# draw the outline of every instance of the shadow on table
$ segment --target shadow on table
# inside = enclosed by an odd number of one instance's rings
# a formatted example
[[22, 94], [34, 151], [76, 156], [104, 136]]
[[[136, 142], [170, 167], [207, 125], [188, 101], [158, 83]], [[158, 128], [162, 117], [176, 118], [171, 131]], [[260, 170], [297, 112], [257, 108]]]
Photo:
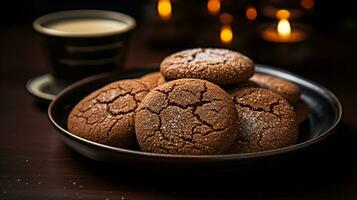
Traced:
[[95, 162], [70, 150], [73, 158], [77, 160], [79, 165], [86, 173], [90, 173], [107, 183], [111, 185], [124, 185], [136, 190], [141, 190], [154, 193], [158, 192], [171, 195], [178, 197], [181, 195], [192, 195], [201, 198], [222, 198], [239, 193], [239, 196], [253, 197], [268, 196], [272, 194], [278, 194], [278, 196], [286, 194], [296, 194], [310, 192], [323, 195], [323, 191], [329, 190], [329, 192], [339, 193], [344, 190], [353, 189], [343, 187], [357, 178], [357, 161], [354, 156], [357, 152], [357, 131], [347, 124], [341, 124], [334, 135], [331, 136], [324, 142], [308, 154], [304, 155], [304, 159], [300, 159], [287, 164], [279, 163], [273, 167], [269, 167], [261, 166], [262, 170], [243, 174], [239, 173], [221, 174], [214, 171], [210, 174], [202, 175], [193, 175], [161, 174], [145, 171], [140, 171], [118, 166], [108, 166], [104, 163]]

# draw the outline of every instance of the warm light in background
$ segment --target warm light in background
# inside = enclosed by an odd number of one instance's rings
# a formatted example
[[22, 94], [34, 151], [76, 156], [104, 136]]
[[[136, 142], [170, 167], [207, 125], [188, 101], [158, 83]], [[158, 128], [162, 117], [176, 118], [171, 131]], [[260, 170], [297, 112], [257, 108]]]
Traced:
[[308, 9], [312, 9], [314, 6], [314, 0], [301, 0], [300, 3], [303, 8]]
[[277, 18], [279, 19], [278, 24], [277, 26], [274, 25], [266, 27], [262, 32], [261, 35], [263, 39], [270, 42], [279, 43], [290, 43], [299, 42], [305, 40], [307, 36], [307, 33], [302, 28], [298, 26], [293, 28], [289, 22], [288, 18], [290, 17], [290, 12], [286, 10], [279, 10], [279, 11], [275, 13]]
[[281, 19], [281, 21], [280, 19], [277, 27], [277, 31], [280, 37], [281, 36], [283, 38], [289, 38], [291, 34], [291, 27], [289, 21], [286, 19]]
[[290, 16], [290, 12], [288, 10], [282, 9], [280, 11], [279, 9], [276, 13], [276, 18], [279, 19], [288, 19]]
[[220, 18], [221, 23], [226, 24], [230, 24], [232, 22], [233, 18], [231, 14], [227, 13], [224, 13], [220, 15], [219, 20]]
[[222, 13], [219, 17], [221, 23], [223, 24], [220, 31], [220, 39], [223, 44], [230, 44], [233, 40], [233, 33], [232, 28], [230, 24], [232, 23], [233, 19], [232, 15], [228, 13]]
[[257, 13], [256, 9], [252, 6], [251, 6], [247, 8], [246, 12], [246, 16], [248, 20], [252, 20], [252, 21], [256, 19], [257, 15]]
[[222, 42], [222, 43], [226, 44], [230, 44], [233, 40], [233, 33], [232, 29], [230, 25], [223, 25], [221, 28], [220, 34], [220, 38]]
[[213, 15], [217, 15], [219, 12], [221, 7], [221, 3], [220, 0], [208, 0], [207, 4], [207, 8], [210, 14]]
[[170, 0], [158, 0], [158, 4], [157, 9], [158, 9], [158, 13], [161, 19], [166, 20], [170, 19], [172, 15], [172, 6]]

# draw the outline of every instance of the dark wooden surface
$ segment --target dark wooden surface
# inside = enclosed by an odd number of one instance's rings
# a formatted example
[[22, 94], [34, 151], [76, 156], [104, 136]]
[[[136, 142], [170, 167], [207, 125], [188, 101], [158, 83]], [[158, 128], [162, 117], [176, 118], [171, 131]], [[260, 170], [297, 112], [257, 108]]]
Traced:
[[[311, 59], [291, 70], [322, 84], [336, 93], [341, 100], [344, 108], [344, 117], [335, 135], [331, 136], [324, 144], [315, 149], [312, 154], [306, 154], [306, 160], [291, 165], [278, 170], [268, 170], [261, 174], [248, 174], [244, 176], [206, 177], [183, 177], [179, 179], [167, 177], [146, 176], [139, 172], [118, 167], [113, 168], [87, 159], [69, 149], [57, 136], [48, 119], [46, 111], [47, 106], [38, 102], [26, 92], [25, 85], [28, 78], [48, 72], [38, 43], [29, 27], [23, 26], [10, 26], [0, 29], [0, 193], [0, 199], [138, 199], [357, 199], [357, 193], [357, 118], [356, 65], [353, 51], [356, 43], [353, 35], [334, 33], [333, 37], [326, 35], [318, 38]], [[140, 32], [136, 32], [132, 40], [126, 67], [131, 68], [154, 65], [173, 50], [167, 49], [151, 49], [140, 36]]]

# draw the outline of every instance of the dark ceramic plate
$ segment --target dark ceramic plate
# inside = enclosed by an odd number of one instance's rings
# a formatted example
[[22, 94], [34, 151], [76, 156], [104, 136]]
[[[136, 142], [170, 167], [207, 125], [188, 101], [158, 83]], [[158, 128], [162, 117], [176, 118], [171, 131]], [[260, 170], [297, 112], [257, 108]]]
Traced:
[[85, 96], [96, 89], [116, 80], [130, 78], [138, 77], [149, 71], [144, 71], [128, 72], [115, 75], [98, 75], [84, 79], [64, 89], [52, 102], [49, 107], [48, 114], [52, 123], [65, 143], [73, 149], [83, 155], [92, 159], [122, 166], [134, 167], [147, 170], [160, 171], [170, 171], [175, 170], [187, 172], [201, 172], [205, 171], [214, 172], [232, 171], [239, 172], [257, 170], [265, 168], [270, 163], [285, 163], [302, 155], [306, 155], [308, 148], [321, 141], [331, 134], [340, 120], [342, 115], [342, 107], [335, 95], [325, 88], [315, 83], [286, 71], [279, 69], [261, 65], [257, 65], [256, 71], [260, 73], [269, 74], [283, 78], [294, 82], [300, 86], [302, 91], [302, 98], [309, 106], [311, 110], [308, 118], [300, 127], [300, 134], [298, 144], [284, 148], [256, 153], [221, 155], [193, 156], [195, 155], [173, 155], [150, 153], [143, 152], [136, 150], [123, 149], [96, 143], [79, 137], [68, 132], [66, 127], [67, 121], [67, 117], [73, 106]]

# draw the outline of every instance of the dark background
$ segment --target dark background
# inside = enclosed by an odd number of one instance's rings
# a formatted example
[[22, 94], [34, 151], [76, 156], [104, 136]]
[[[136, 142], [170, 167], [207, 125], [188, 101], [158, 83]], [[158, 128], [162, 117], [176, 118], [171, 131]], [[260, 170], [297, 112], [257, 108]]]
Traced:
[[[261, 1], [229, 1], [239, 6], [225, 7], [221, 9], [234, 15], [233, 25], [237, 42], [226, 47], [240, 51], [251, 57], [255, 62], [283, 68], [308, 78], [323, 85], [335, 93], [341, 101], [344, 108], [344, 117], [336, 132], [310, 154], [306, 154], [306, 160], [274, 170], [267, 170], [262, 174], [249, 174], [245, 176], [205, 177], [184, 177], [179, 181], [172, 178], [145, 176], [140, 173], [126, 169], [108, 167], [101, 163], [96, 163], [81, 156], [67, 148], [56, 135], [47, 118], [46, 104], [41, 104], [26, 92], [25, 85], [28, 79], [41, 74], [48, 73], [48, 68], [40, 45], [31, 24], [34, 19], [44, 14], [54, 11], [85, 8], [115, 10], [129, 14], [137, 19], [138, 25], [131, 39], [126, 62], [124, 67], [128, 69], [158, 66], [161, 60], [170, 53], [185, 48], [203, 46], [224, 47], [217, 38], [219, 30], [219, 20], [200, 10], [190, 14], [183, 12], [191, 18], [185, 22], [193, 23], [190, 37], [177, 38], [177, 44], [160, 40], [159, 30], [154, 36], [150, 30], [150, 14], [147, 5], [155, 1], [123, 0], [56, 0], [51, 1], [38, 0], [18, 1], [1, 1], [0, 12], [0, 149], [0, 199], [162, 199], [237, 199], [241, 198], [252, 199], [357, 199], [357, 164], [356, 160], [357, 146], [357, 97], [356, 88], [357, 84], [356, 71], [357, 20], [353, 15], [355, 10], [352, 1], [315, 1], [315, 6], [312, 12], [298, 21], [307, 25], [312, 29], [309, 39], [301, 44], [281, 47], [266, 43], [260, 40], [255, 31], [259, 25], [270, 21], [258, 13], [258, 18], [252, 23], [245, 21], [242, 7], [249, 4], [259, 6]], [[204, 10], [205, 1], [195, 1], [195, 5]], [[284, 48], [288, 51], [272, 51], [277, 48]], [[273, 4], [280, 1], [266, 1]]]

